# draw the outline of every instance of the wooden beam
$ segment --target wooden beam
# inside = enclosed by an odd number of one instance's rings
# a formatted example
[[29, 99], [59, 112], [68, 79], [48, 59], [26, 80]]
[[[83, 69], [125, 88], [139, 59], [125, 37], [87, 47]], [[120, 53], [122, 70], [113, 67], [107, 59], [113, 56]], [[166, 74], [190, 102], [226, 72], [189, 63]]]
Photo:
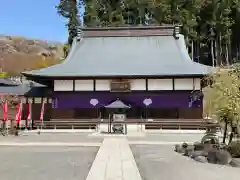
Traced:
[[93, 82], [93, 91], [96, 91], [96, 79], [94, 79]]
[[148, 79], [146, 77], [145, 81], [146, 85], [146, 91], [148, 91]]
[[172, 81], [172, 85], [174, 92], [175, 90], [175, 78], [173, 78]]

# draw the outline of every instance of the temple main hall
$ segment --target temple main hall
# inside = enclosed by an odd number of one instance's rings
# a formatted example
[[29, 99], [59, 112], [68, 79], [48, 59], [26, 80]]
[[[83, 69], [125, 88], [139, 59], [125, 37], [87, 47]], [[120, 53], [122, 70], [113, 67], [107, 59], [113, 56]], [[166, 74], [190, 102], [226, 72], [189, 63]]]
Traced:
[[171, 26], [141, 26], [139, 27], [119, 27], [97, 28], [82, 28], [80, 34], [75, 38], [69, 53], [63, 63], [42, 69], [22, 73], [27, 79], [45, 86], [45, 94], [39, 95], [47, 99], [47, 113], [44, 121], [62, 121], [77, 122], [94, 120], [95, 121], [108, 119], [110, 111], [106, 106], [116, 101], [120, 101], [124, 104], [130, 107], [125, 113], [127, 121], [139, 120], [146, 121], [158, 121], [162, 120], [167, 121], [179, 121], [188, 120], [195, 121], [202, 120], [203, 102], [201, 79], [212, 71], [211, 67], [194, 62], [189, 56], [183, 35], [179, 34], [179, 27]]

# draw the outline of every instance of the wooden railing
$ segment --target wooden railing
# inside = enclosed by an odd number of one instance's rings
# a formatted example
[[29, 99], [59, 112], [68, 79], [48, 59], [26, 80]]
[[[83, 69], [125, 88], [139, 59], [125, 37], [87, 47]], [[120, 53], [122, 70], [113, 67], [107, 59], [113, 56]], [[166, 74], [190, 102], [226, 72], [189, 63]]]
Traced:
[[[145, 125], [145, 129], [205, 129], [212, 126], [217, 126], [216, 124], [208, 123], [207, 121], [201, 120], [190, 120], [192, 119], [186, 120], [178, 120], [160, 119], [152, 121], [141, 120], [137, 119], [131, 119], [133, 120], [121, 121], [116, 122], [114, 123], [134, 124], [140, 124]], [[80, 119], [82, 120], [74, 119], [60, 119], [62, 120], [56, 119], [51, 119], [53, 120], [41, 122], [40, 120], [34, 121], [33, 122], [33, 128], [54, 129], [95, 129], [101, 124], [107, 124], [110, 122], [106, 119], [102, 121], [99, 119], [85, 119], [87, 120]]]
[[80, 120], [82, 121], [70, 120], [57, 120], [45, 121], [43, 122], [39, 120], [33, 122], [33, 128], [36, 128], [41, 129], [39, 128], [48, 129], [96, 129], [98, 124], [99, 124], [99, 121], [88, 121]]

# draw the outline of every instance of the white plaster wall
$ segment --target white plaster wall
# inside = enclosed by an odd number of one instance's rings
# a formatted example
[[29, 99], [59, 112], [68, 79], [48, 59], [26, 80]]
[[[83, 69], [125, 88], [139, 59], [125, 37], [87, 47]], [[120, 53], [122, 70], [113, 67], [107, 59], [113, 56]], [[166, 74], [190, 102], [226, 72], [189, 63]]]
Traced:
[[173, 90], [173, 80], [171, 79], [148, 79], [148, 90]]
[[201, 90], [201, 79], [199, 78], [195, 78], [194, 81], [194, 89], [197, 90]]
[[54, 91], [73, 91], [73, 80], [54, 80]]
[[96, 85], [95, 83], [96, 87], [95, 85], [96, 91], [110, 91], [110, 80], [96, 80]]
[[34, 103], [41, 103], [41, 98], [39, 98], [35, 97], [34, 99]]
[[193, 90], [193, 86], [194, 88], [193, 84], [194, 80], [193, 82], [193, 78], [188, 78], [190, 79], [175, 79], [175, 90]]
[[131, 90], [146, 90], [146, 79], [134, 79], [136, 80], [131, 80]]
[[75, 80], [75, 91], [93, 91], [94, 89], [94, 81], [92, 80]]

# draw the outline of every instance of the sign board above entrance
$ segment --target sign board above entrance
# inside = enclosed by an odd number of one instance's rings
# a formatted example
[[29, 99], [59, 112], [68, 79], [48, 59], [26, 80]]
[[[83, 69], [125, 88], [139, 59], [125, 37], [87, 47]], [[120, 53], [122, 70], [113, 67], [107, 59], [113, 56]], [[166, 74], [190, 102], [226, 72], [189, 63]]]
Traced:
[[116, 92], [127, 92], [131, 91], [131, 84], [128, 80], [124, 80], [120, 79], [121, 80], [112, 80], [110, 84], [111, 90], [111, 91]]

